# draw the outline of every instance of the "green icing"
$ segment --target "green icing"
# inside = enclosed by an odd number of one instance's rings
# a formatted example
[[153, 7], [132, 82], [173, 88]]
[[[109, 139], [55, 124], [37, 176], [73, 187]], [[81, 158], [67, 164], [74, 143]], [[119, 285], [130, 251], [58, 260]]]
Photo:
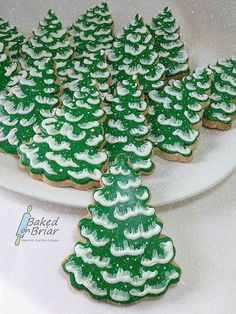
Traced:
[[137, 14], [134, 20], [131, 24], [124, 28], [122, 33], [118, 35], [112, 49], [107, 50], [108, 60], [111, 65], [112, 73], [115, 84], [132, 76], [136, 75], [143, 91], [146, 94], [152, 90], [161, 88], [164, 84], [163, 80], [165, 72], [164, 66], [160, 63], [158, 63], [158, 58], [157, 54], [154, 50], [153, 43], [153, 38], [144, 23], [141, 15]]
[[212, 122], [216, 122], [220, 125], [230, 125], [232, 121], [236, 116], [236, 104], [232, 101], [236, 99], [236, 60], [234, 56], [230, 60], [221, 59], [214, 65], [209, 66], [213, 73], [213, 79], [210, 98], [210, 105], [205, 109], [204, 114], [204, 118]]
[[73, 51], [70, 45], [67, 32], [63, 28], [61, 22], [57, 18], [55, 13], [50, 9], [44, 20], [39, 23], [39, 27], [33, 31], [33, 36], [28, 43], [24, 45], [22, 49], [25, 54], [25, 64], [29, 67], [34, 66], [35, 60], [41, 60], [46, 57], [47, 58], [52, 58], [56, 63], [59, 77], [63, 80], [67, 77], [67, 73], [70, 69], [72, 65], [72, 57]]
[[39, 126], [42, 120], [53, 115], [53, 109], [58, 103], [58, 99], [56, 95], [59, 93], [60, 87], [55, 83], [56, 77], [54, 70], [54, 65], [51, 59], [46, 59], [43, 61], [36, 63], [37, 68], [32, 68], [30, 72], [22, 71], [20, 79], [18, 76], [18, 83], [10, 89], [10, 93], [1, 98], [0, 99], [0, 150], [10, 154], [17, 154], [17, 149], [20, 144], [31, 140], [35, 133], [39, 132]]
[[175, 20], [170, 9], [167, 6], [159, 15], [153, 18], [152, 22], [149, 27], [152, 35], [154, 39], [154, 46], [155, 50], [159, 55], [160, 59], [159, 60], [166, 68], [166, 76], [169, 78], [179, 75], [183, 73], [189, 73], [188, 58], [187, 52], [183, 49], [184, 45], [180, 38], [179, 31], [179, 25], [177, 25]]
[[67, 83], [64, 84], [64, 91], [66, 94], [73, 95], [73, 92], [80, 88], [87, 81], [93, 79], [97, 84], [98, 89], [101, 93], [102, 97], [103, 97], [108, 93], [109, 89], [110, 73], [106, 61], [104, 53], [99, 53], [95, 56], [91, 56], [88, 58], [83, 59], [83, 61], [75, 61], [73, 66], [71, 70], [68, 74]]
[[102, 3], [90, 9], [84, 14], [80, 15], [75, 23], [70, 27], [69, 32], [72, 43], [75, 53], [75, 58], [79, 59], [84, 58], [93, 57], [102, 50], [111, 48], [114, 39], [113, 32], [113, 21], [110, 14], [109, 9], [106, 3]]
[[1, 95], [5, 94], [7, 89], [8, 89], [9, 85], [11, 85], [13, 80], [16, 75], [17, 71], [17, 63], [15, 62], [11, 62], [9, 57], [5, 52], [5, 48], [3, 44], [1, 42], [0, 45], [0, 95]]
[[61, 109], [57, 109], [55, 117], [43, 120], [41, 128], [41, 134], [35, 135], [31, 143], [21, 145], [19, 151], [21, 163], [28, 168], [31, 173], [38, 175], [42, 175], [50, 181], [59, 182], [69, 181], [71, 185], [78, 184], [87, 188], [93, 185], [98, 185], [101, 177], [101, 173], [107, 159], [107, 155], [101, 149], [104, 141], [103, 132], [101, 121], [104, 117], [104, 112], [101, 108], [101, 101], [95, 85], [84, 81], [84, 86], [74, 93], [73, 98], [68, 97], [64, 97], [63, 101], [63, 105]]
[[107, 119], [104, 124], [106, 142], [105, 147], [108, 153], [110, 162], [113, 162], [118, 154], [124, 152], [128, 156], [133, 167], [138, 172], [150, 173], [153, 169], [154, 165], [150, 158], [152, 153], [152, 146], [151, 142], [147, 140], [148, 131], [147, 122], [144, 113], [147, 108], [146, 102], [144, 102], [142, 94], [138, 87], [136, 82], [129, 78], [129, 80], [125, 80], [120, 83], [118, 83], [113, 95], [109, 95], [105, 98], [107, 105], [105, 108], [107, 115]]
[[196, 142], [199, 135], [199, 132], [193, 128], [194, 124], [199, 122], [199, 116], [196, 122], [192, 121], [191, 110], [193, 115], [194, 113], [193, 109], [188, 107], [189, 103], [187, 102], [190, 100], [195, 102], [197, 100], [190, 98], [190, 94], [186, 93], [186, 85], [178, 81], [181, 88], [177, 89], [175, 84], [172, 86], [166, 86], [163, 92], [154, 91], [149, 94], [150, 99], [148, 121], [150, 128], [150, 133], [149, 138], [153, 143], [153, 145], [161, 151], [170, 155], [175, 154], [185, 157], [192, 157], [192, 147]]
[[166, 292], [169, 286], [178, 282], [181, 274], [180, 268], [173, 262], [175, 255], [175, 249], [172, 241], [169, 237], [161, 235], [162, 224], [156, 215], [154, 208], [149, 207], [148, 202], [150, 196], [148, 188], [141, 185], [141, 179], [130, 166], [125, 155], [120, 155], [115, 165], [110, 165], [108, 173], [102, 175], [103, 187], [93, 193], [95, 203], [87, 208], [92, 218], [83, 218], [79, 224], [80, 232], [87, 242], [77, 242], [75, 246], [75, 253], [66, 260], [63, 265], [64, 271], [70, 275], [70, 281], [72, 286], [77, 289], [87, 291], [94, 299], [109, 301], [121, 304], [129, 304], [147, 297], [156, 297]]
[[0, 18], [0, 43], [1, 43], [8, 49], [9, 53], [10, 56], [12, 60], [17, 60], [20, 56], [22, 45], [26, 42], [26, 38], [21, 34], [17, 31], [16, 27], [10, 26], [8, 22]]

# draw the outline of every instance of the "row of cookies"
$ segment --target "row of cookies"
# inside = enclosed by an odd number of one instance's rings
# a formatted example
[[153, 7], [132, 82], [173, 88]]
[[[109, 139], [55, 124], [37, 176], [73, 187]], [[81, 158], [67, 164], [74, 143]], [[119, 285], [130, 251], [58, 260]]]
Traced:
[[[150, 173], [154, 167], [150, 159], [152, 151], [152, 141], [156, 151], [160, 156], [173, 160], [187, 161], [191, 159], [193, 147], [199, 134], [194, 128], [201, 123], [202, 108], [201, 103], [207, 103], [206, 99], [209, 92], [208, 86], [205, 94], [196, 84], [208, 84], [208, 78], [206, 74], [201, 75], [196, 72], [192, 76], [185, 78], [185, 83], [177, 81], [165, 87], [164, 92], [160, 92], [163, 99], [173, 103], [172, 109], [166, 111], [166, 106], [154, 106], [151, 102], [157, 100], [157, 90], [164, 87], [164, 65], [156, 63], [158, 58], [157, 53], [153, 50], [152, 37], [143, 21], [141, 16], [137, 15], [132, 23], [124, 29], [123, 33], [119, 35], [111, 50], [107, 50], [108, 61], [117, 65], [117, 69], [112, 65], [112, 81], [118, 81], [110, 87], [111, 80], [104, 54], [99, 52], [94, 48], [99, 41], [97, 37], [92, 46], [85, 44], [84, 50], [88, 49], [87, 53], [89, 57], [79, 61], [68, 61], [67, 56], [71, 57], [71, 53], [68, 43], [64, 44], [66, 37], [60, 22], [51, 10], [35, 32], [28, 44], [24, 46], [25, 56], [19, 62], [23, 69], [21, 75], [11, 75], [11, 81], [17, 82], [21, 78], [18, 84], [2, 102], [1, 149], [6, 152], [16, 154], [18, 148], [22, 142], [30, 142], [35, 133], [44, 133], [44, 137], [51, 139], [52, 134], [43, 125], [39, 128], [44, 118], [54, 118], [53, 123], [61, 119], [57, 116], [66, 115], [64, 108], [73, 100], [75, 92], [89, 86], [86, 78], [90, 81], [90, 76], [98, 82], [98, 88], [104, 97], [111, 87], [113, 94], [106, 97], [106, 105], [104, 109], [108, 117], [99, 132], [100, 143], [94, 148], [98, 153], [104, 145], [111, 161], [115, 155], [120, 152], [126, 152], [129, 156], [132, 164], [139, 173]], [[90, 166], [83, 170], [76, 163], [82, 164], [80, 159], [75, 158], [73, 150], [65, 159], [62, 152], [57, 156], [44, 153], [46, 149], [37, 144], [37, 135], [33, 145], [37, 146], [37, 154], [21, 158], [23, 168], [29, 170], [32, 176], [60, 186], [74, 186], [86, 189], [96, 185], [106, 162], [104, 156], [102, 164], [94, 168]], [[60, 45], [60, 53], [55, 56], [59, 69], [55, 71], [53, 62], [44, 65], [45, 56], [40, 62], [42, 51], [48, 57], [53, 57], [53, 50], [58, 50]], [[97, 25], [97, 8], [92, 14], [90, 9], [85, 18], [88, 29], [93, 21]], [[182, 128], [177, 125], [168, 125], [167, 121], [180, 116]], [[61, 92], [58, 88], [59, 79], [63, 81], [64, 91], [63, 97], [58, 98]], [[49, 80], [43, 80], [45, 76], [39, 67], [52, 73]], [[42, 159], [41, 168], [34, 166], [38, 158]], [[65, 120], [60, 127], [65, 123], [73, 129], [72, 121]], [[174, 22], [173, 18], [167, 16], [162, 20]], [[100, 107], [101, 122], [106, 118]], [[57, 107], [62, 105], [61, 100], [64, 104], [60, 114], [60, 109], [55, 111]], [[105, 47], [103, 37], [98, 45]], [[167, 119], [158, 119], [160, 114], [162, 118], [166, 115], [171, 117]], [[179, 28], [174, 25], [170, 28], [178, 32]], [[149, 106], [149, 113], [148, 119], [144, 118]], [[85, 176], [89, 171], [90, 180], [86, 180]], [[33, 84], [34, 80], [39, 80], [41, 84]], [[111, 32], [112, 24], [109, 19], [108, 23]], [[103, 107], [102, 99], [96, 101]], [[83, 19], [76, 26], [81, 28]], [[94, 143], [96, 138], [92, 137], [89, 141]], [[26, 108], [22, 108], [22, 97], [24, 102]], [[47, 150], [53, 149], [48, 143]], [[82, 38], [89, 37], [87, 32]], [[59, 61], [65, 57], [64, 63]], [[81, 144], [82, 153], [85, 149]], [[41, 50], [46, 45], [47, 50]], [[189, 88], [184, 92], [184, 86]], [[173, 99], [173, 93], [178, 96]], [[97, 118], [91, 115], [95, 122]], [[151, 130], [149, 133], [147, 121]], [[103, 15], [109, 16], [100, 10]], [[70, 101], [65, 95], [70, 96]], [[84, 108], [79, 108], [82, 113]], [[148, 132], [150, 141], [147, 140]], [[91, 20], [91, 14], [95, 16]], [[69, 136], [67, 141], [72, 140]], [[181, 97], [185, 100], [183, 104]], [[168, 14], [171, 12], [165, 9]], [[60, 175], [57, 173], [60, 168]], [[46, 69], [49, 64], [50, 69]], [[32, 96], [34, 90], [36, 94]], [[199, 110], [201, 114], [195, 112]], [[89, 170], [93, 169], [92, 174]]]

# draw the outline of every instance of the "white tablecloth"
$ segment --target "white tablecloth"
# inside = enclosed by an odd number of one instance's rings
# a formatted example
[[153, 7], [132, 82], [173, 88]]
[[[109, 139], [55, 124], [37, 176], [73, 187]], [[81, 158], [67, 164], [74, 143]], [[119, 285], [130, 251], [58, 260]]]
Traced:
[[[180, 283], [168, 291], [165, 296], [157, 300], [146, 301], [127, 307], [120, 307], [104, 303], [99, 303], [93, 300], [83, 293], [75, 291], [70, 287], [68, 277], [61, 269], [61, 263], [68, 254], [72, 253], [74, 245], [78, 238], [78, 231], [77, 226], [79, 219], [87, 212], [83, 210], [66, 208], [45, 203], [6, 191], [0, 189], [0, 200], [1, 204], [0, 217], [1, 236], [0, 245], [1, 258], [0, 277], [0, 314], [26, 313], [43, 314], [98, 314], [102, 313], [169, 314], [178, 313], [185, 314], [205, 314], [236, 313], [236, 292], [235, 288], [236, 272], [236, 248], [235, 244], [236, 236], [236, 172], [225, 181], [214, 189], [185, 202], [159, 208], [158, 215], [164, 222], [163, 233], [173, 238], [177, 251], [176, 260], [182, 269], [182, 277]], [[17, 248], [14, 244], [16, 231], [23, 213], [29, 204], [33, 204], [32, 217], [37, 218], [54, 219], [58, 217], [58, 231], [54, 238], [59, 241], [35, 242], [24, 241]], [[25, 236], [25, 240], [30, 239], [30, 236]]]

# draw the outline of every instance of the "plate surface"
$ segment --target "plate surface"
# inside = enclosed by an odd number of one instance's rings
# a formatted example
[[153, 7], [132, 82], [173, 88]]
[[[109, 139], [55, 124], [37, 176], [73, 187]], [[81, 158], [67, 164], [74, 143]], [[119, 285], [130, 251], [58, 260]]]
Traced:
[[[200, 141], [194, 153], [194, 160], [190, 163], [179, 163], [167, 161], [155, 156], [153, 159], [156, 165], [155, 171], [151, 176], [143, 177], [143, 183], [149, 187], [152, 195], [151, 202], [152, 206], [158, 206], [176, 202], [193, 196], [205, 191], [218, 183], [228, 176], [236, 167], [236, 127], [231, 130], [226, 132], [222, 132], [213, 130], [202, 129]], [[0, 158], [0, 186], [4, 188], [46, 201], [53, 203], [61, 204], [73, 207], [84, 208], [92, 201], [92, 191], [80, 191], [69, 188], [58, 188], [50, 186], [42, 182], [31, 179], [28, 174], [20, 170], [17, 159], [1, 153]]]

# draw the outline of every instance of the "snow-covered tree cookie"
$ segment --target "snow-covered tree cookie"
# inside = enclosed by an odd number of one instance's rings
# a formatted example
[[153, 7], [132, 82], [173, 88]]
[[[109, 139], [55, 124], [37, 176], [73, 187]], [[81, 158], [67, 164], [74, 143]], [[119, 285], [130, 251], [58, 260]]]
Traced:
[[41, 60], [46, 57], [47, 58], [52, 58], [56, 63], [57, 71], [60, 78], [62, 80], [67, 77], [67, 73], [71, 66], [73, 51], [71, 47], [69, 42], [67, 33], [53, 11], [49, 10], [43, 21], [39, 22], [39, 27], [33, 31], [33, 35], [27, 44], [23, 45], [22, 49], [25, 54], [25, 63], [24, 67], [28, 66], [29, 67], [34, 66], [35, 60]]
[[228, 60], [222, 59], [218, 61], [216, 65], [209, 66], [213, 72], [213, 79], [210, 98], [210, 105], [204, 110], [203, 123], [204, 126], [210, 128], [215, 128], [221, 130], [227, 130], [231, 128], [232, 122], [236, 117], [236, 106], [235, 102], [236, 98], [236, 62], [234, 56]]
[[101, 174], [107, 160], [107, 155], [101, 149], [104, 142], [103, 129], [100, 123], [104, 117], [104, 112], [101, 108], [101, 101], [99, 97], [99, 93], [94, 84], [87, 85], [85, 81], [85, 85], [75, 92], [73, 98], [64, 98], [62, 109], [57, 109], [55, 117], [46, 119], [42, 122], [41, 133], [34, 136], [32, 142], [27, 144], [22, 144], [19, 149], [20, 161], [23, 169], [28, 171], [33, 178], [41, 180], [49, 184], [61, 187], [72, 187], [85, 190], [100, 185]]
[[26, 38], [21, 34], [17, 31], [16, 27], [10, 26], [8, 22], [3, 20], [4, 19], [0, 18], [0, 43], [1, 43], [5, 46], [8, 51], [9, 55], [11, 58], [11, 60], [17, 60], [20, 58], [22, 45], [26, 42]]
[[182, 91], [179, 91], [172, 86], [166, 86], [163, 92], [154, 91], [148, 94], [150, 99], [148, 121], [150, 129], [150, 133], [149, 138], [152, 142], [154, 147], [154, 153], [163, 158], [174, 161], [187, 162], [192, 160], [192, 152], [196, 144], [199, 133], [198, 131], [194, 129], [190, 116], [186, 108], [187, 103], [183, 100], [184, 95]]
[[154, 39], [154, 46], [155, 50], [159, 55], [160, 59], [159, 60], [166, 68], [166, 78], [170, 79], [171, 78], [179, 79], [188, 74], [189, 73], [188, 58], [187, 52], [183, 49], [184, 45], [180, 38], [179, 31], [180, 28], [172, 14], [171, 10], [167, 6], [159, 15], [153, 18], [152, 22], [149, 27], [152, 35]]
[[202, 117], [204, 108], [209, 104], [210, 84], [210, 77], [212, 73], [210, 69], [202, 68], [197, 68], [191, 75], [184, 77], [181, 81], [177, 80], [173, 80], [169, 81], [171, 88], [166, 90], [173, 94], [175, 93], [182, 93], [182, 98], [181, 103], [183, 114], [189, 121], [192, 127], [197, 130], [201, 127], [202, 121]]
[[74, 288], [88, 292], [94, 299], [124, 304], [129, 304], [146, 298], [159, 296], [166, 292], [169, 286], [178, 282], [181, 274], [180, 268], [174, 263], [175, 251], [172, 240], [168, 237], [161, 234], [163, 225], [156, 215], [154, 209], [148, 205], [150, 194], [148, 188], [141, 185], [141, 179], [128, 163], [126, 155], [121, 154], [118, 158], [116, 164], [109, 167], [109, 172], [102, 176], [102, 188], [94, 192], [94, 204], [88, 206], [89, 216], [82, 219], [79, 224], [81, 236], [86, 240], [77, 242], [75, 246], [75, 253], [66, 260], [63, 265], [65, 272], [69, 274], [71, 284]]
[[110, 162], [114, 161], [118, 154], [123, 152], [128, 156], [133, 167], [138, 173], [148, 174], [153, 170], [154, 166], [153, 162], [151, 161], [152, 147], [151, 142], [147, 140], [148, 131], [147, 122], [144, 114], [147, 109], [147, 105], [143, 98], [142, 94], [138, 87], [137, 83], [130, 77], [129, 80], [125, 80], [121, 83], [118, 83], [113, 95], [109, 95], [105, 98], [107, 105], [105, 108], [107, 114], [107, 118], [104, 124], [105, 135], [106, 141], [105, 148], [108, 153]]
[[72, 43], [73, 48], [75, 52], [75, 58], [77, 59], [93, 57], [102, 50], [111, 48], [114, 39], [113, 32], [113, 21], [107, 3], [101, 3], [93, 8], [89, 9], [86, 13], [79, 16], [76, 22], [72, 25], [68, 31], [70, 35], [70, 39]]
[[57, 77], [54, 72], [54, 65], [52, 59], [46, 59], [36, 63], [37, 68], [32, 69], [27, 73], [26, 71], [22, 71], [22, 75], [19, 79], [18, 83], [10, 89], [10, 93], [1, 98], [0, 99], [0, 150], [10, 154], [16, 155], [18, 146], [24, 142], [28, 142], [31, 140], [35, 133], [39, 132], [39, 125], [41, 124], [42, 120], [53, 115], [54, 108], [58, 105], [58, 98], [57, 96], [60, 90], [60, 86], [56, 83]]
[[119, 34], [113, 46], [113, 48], [106, 51], [111, 67], [114, 82], [120, 82], [128, 77], [136, 75], [144, 94], [148, 94], [150, 91], [161, 88], [164, 84], [163, 80], [165, 72], [165, 67], [160, 63], [158, 63], [158, 56], [153, 47], [153, 39], [146, 26], [141, 15], [137, 14], [134, 20], [131, 24], [124, 28], [123, 33]]

